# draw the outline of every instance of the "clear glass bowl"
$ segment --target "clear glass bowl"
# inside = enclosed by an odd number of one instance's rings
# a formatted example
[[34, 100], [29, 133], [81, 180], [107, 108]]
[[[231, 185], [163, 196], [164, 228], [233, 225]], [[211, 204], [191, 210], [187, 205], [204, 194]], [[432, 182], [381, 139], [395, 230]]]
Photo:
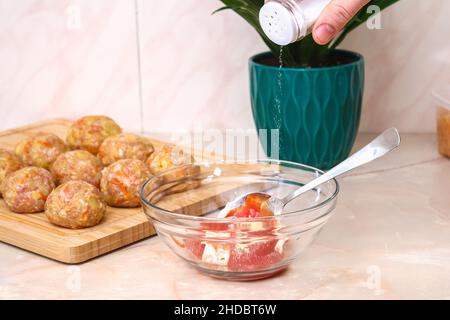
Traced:
[[283, 270], [307, 248], [328, 220], [336, 204], [339, 187], [336, 180], [332, 180], [290, 202], [281, 215], [255, 218], [217, 218], [217, 214], [226, 203], [245, 193], [252, 192], [262, 192], [281, 197], [323, 173], [318, 169], [295, 163], [271, 160], [259, 160], [250, 162], [235, 163], [219, 162], [206, 162], [180, 166], [164, 171], [145, 182], [140, 191], [141, 199], [145, 213], [153, 224], [158, 234], [175, 253], [200, 271], [215, 277], [232, 280], [251, 280], [271, 276]]

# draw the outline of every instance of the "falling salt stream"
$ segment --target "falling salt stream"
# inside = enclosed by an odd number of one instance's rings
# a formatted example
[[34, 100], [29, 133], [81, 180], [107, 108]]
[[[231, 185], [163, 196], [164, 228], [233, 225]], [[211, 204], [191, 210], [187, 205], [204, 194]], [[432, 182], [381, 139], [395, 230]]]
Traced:
[[[282, 88], [282, 78], [283, 56], [283, 46], [280, 46], [279, 57], [278, 59], [279, 65], [277, 77], [277, 81], [278, 87], [275, 91], [275, 111], [274, 118], [275, 128], [279, 130], [278, 135], [279, 133], [279, 137], [278, 147], [281, 146], [281, 125], [282, 121], [281, 110]], [[273, 141], [272, 144], [273, 146]]]
[[283, 55], [283, 46], [280, 46], [279, 59], [279, 68], [280, 70], [283, 66], [283, 59], [282, 61]]

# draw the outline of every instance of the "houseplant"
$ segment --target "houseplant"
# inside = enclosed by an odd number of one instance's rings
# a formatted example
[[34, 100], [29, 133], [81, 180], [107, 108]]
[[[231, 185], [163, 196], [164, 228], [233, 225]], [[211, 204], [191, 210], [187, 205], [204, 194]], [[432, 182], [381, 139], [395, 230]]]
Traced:
[[[355, 140], [359, 125], [364, 83], [364, 61], [362, 56], [357, 53], [336, 49], [347, 34], [369, 19], [371, 15], [368, 11], [369, 6], [376, 5], [382, 10], [400, 0], [372, 0], [349, 22], [343, 30], [329, 45], [323, 46], [316, 44], [310, 35], [299, 41], [283, 47], [280, 55], [281, 47], [270, 41], [259, 26], [258, 14], [265, 0], [221, 0], [225, 5], [214, 12], [229, 9], [233, 10], [248, 22], [258, 33], [271, 51], [256, 55], [249, 59], [252, 112], [257, 129], [278, 129], [277, 141], [271, 141], [271, 135], [265, 136], [263, 146], [267, 154], [285, 160], [308, 164], [323, 169], [328, 169], [348, 156]], [[272, 150], [275, 146], [279, 150]]]

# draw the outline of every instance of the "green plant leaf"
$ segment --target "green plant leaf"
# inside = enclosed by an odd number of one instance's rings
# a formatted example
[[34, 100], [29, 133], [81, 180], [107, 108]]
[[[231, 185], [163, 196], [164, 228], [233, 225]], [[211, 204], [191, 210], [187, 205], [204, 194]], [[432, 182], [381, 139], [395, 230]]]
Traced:
[[220, 8], [215, 10], [210, 14], [213, 15], [221, 11], [226, 10], [233, 10], [237, 9], [234, 7], [224, 6]]

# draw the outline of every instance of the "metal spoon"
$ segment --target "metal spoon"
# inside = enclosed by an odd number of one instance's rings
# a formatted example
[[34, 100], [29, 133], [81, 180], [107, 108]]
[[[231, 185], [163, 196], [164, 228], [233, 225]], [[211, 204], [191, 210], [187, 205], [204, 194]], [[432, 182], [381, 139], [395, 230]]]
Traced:
[[[400, 136], [396, 128], [390, 128], [382, 133], [371, 142], [348, 158], [325, 173], [301, 187], [290, 193], [286, 196], [282, 198], [279, 198], [272, 196], [266, 201], [267, 207], [274, 215], [281, 214], [285, 205], [302, 194], [336, 177], [353, 169], [368, 163], [383, 156], [396, 148], [400, 145]], [[220, 212], [218, 216], [220, 218], [226, 217], [226, 216], [230, 210], [240, 207], [244, 204], [246, 197], [254, 193], [247, 193], [228, 203]], [[265, 194], [258, 193], [262, 196]]]

